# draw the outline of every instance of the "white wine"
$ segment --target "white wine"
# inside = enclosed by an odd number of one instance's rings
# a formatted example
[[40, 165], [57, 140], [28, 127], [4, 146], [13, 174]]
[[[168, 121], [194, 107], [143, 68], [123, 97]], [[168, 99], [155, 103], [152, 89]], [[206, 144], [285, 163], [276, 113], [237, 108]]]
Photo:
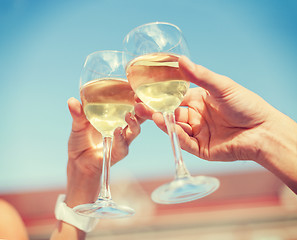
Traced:
[[80, 91], [82, 102], [83, 108], [87, 118], [94, 127], [104, 136], [112, 137], [114, 130], [118, 127], [124, 128], [127, 124], [125, 120], [125, 115], [129, 112], [134, 112], [134, 93], [129, 84], [127, 80], [123, 79], [98, 79], [87, 83], [82, 87]]
[[93, 103], [95, 104], [88, 104], [84, 107], [84, 111], [88, 119], [91, 123], [102, 135], [107, 136], [112, 136], [112, 135], [114, 131], [117, 127], [121, 127], [124, 128], [127, 124], [125, 121], [125, 116], [127, 112], [132, 112], [133, 110], [133, 105], [123, 104], [113, 104], [115, 103], [110, 104], [102, 103], [104, 104], [97, 103]]
[[167, 112], [173, 112], [180, 104], [188, 88], [188, 82], [184, 81], [176, 80], [169, 80], [171, 81], [166, 81], [147, 84], [142, 85], [136, 89], [136, 95], [146, 104], [154, 110], [162, 113]]
[[157, 112], [173, 112], [180, 104], [189, 87], [189, 82], [183, 79], [180, 73], [178, 65], [178, 57], [180, 56], [166, 53], [155, 53], [141, 56], [131, 61], [126, 70], [128, 79], [131, 86], [141, 101]]

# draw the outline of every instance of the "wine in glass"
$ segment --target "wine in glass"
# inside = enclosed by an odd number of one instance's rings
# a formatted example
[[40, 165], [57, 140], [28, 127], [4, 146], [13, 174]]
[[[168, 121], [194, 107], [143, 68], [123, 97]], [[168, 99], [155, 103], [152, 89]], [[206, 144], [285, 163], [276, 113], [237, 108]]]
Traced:
[[126, 68], [126, 73], [129, 83], [139, 99], [154, 111], [162, 113], [166, 123], [167, 131], [171, 141], [175, 162], [175, 180], [161, 186], [152, 192], [152, 198], [154, 202], [165, 204], [172, 204], [190, 201], [206, 196], [215, 191], [219, 186], [219, 180], [213, 177], [203, 176], [192, 177], [183, 162], [179, 140], [176, 133], [175, 126], [175, 118], [174, 111], [181, 103], [190, 85], [188, 81], [183, 78], [179, 70], [178, 60], [181, 55], [189, 56], [187, 45], [180, 29], [173, 24], [161, 22], [155, 22], [139, 26], [128, 33], [124, 40], [124, 56], [123, 61]]
[[100, 192], [97, 201], [93, 203], [84, 204], [74, 207], [74, 211], [82, 215], [98, 218], [114, 218], [130, 216], [135, 213], [133, 209], [125, 206], [119, 206], [112, 200], [109, 183], [111, 153], [114, 130], [118, 127], [124, 128], [127, 124], [125, 120], [125, 115], [130, 112], [134, 112], [134, 93], [126, 79], [125, 70], [122, 64], [122, 52], [118, 51], [107, 51], [98, 51], [88, 55], [83, 67], [80, 80], [80, 93], [82, 104], [86, 117], [96, 130], [100, 132], [102, 136], [104, 153], [103, 160]]

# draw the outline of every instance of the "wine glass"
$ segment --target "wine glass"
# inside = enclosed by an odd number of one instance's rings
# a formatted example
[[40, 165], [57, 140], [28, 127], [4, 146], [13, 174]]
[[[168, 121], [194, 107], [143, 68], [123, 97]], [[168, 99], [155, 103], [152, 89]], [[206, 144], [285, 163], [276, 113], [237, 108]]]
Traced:
[[190, 83], [183, 78], [179, 70], [178, 60], [181, 55], [189, 56], [187, 45], [180, 29], [173, 24], [161, 22], [155, 22], [142, 25], [130, 31], [124, 39], [124, 56], [123, 61], [126, 68], [126, 73], [129, 83], [139, 99], [154, 111], [162, 113], [165, 120], [168, 134], [170, 138], [174, 156], [175, 164], [175, 180], [161, 186], [154, 190], [151, 196], [153, 201], [162, 204], [172, 204], [190, 201], [206, 196], [215, 191], [219, 186], [219, 180], [213, 177], [203, 176], [192, 177], [183, 162], [179, 140], [176, 133], [175, 126], [175, 118], [174, 111], [181, 103], [189, 87]]
[[107, 51], [97, 51], [87, 56], [81, 73], [80, 82], [80, 93], [82, 104], [86, 117], [96, 130], [100, 132], [102, 136], [104, 153], [101, 180], [100, 192], [97, 201], [94, 203], [84, 204], [74, 207], [74, 211], [79, 214], [97, 218], [116, 218], [130, 216], [136, 212], [129, 207], [117, 205], [112, 199], [109, 185], [111, 153], [114, 130], [118, 127], [124, 128], [127, 124], [125, 121], [125, 115], [129, 112], [134, 112], [134, 93], [126, 79], [125, 70], [122, 64], [122, 52], [118, 51]]

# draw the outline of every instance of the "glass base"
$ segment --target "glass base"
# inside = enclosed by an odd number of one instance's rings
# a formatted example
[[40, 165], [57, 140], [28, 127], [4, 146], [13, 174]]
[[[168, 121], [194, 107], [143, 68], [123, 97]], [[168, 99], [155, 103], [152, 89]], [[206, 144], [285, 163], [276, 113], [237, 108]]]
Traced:
[[186, 202], [195, 200], [206, 196], [212, 193], [217, 190], [220, 184], [219, 180], [213, 177], [199, 176], [196, 177], [189, 177], [178, 179], [176, 179], [169, 183], [162, 185], [153, 191], [151, 197], [154, 202], [162, 204], [173, 204]]
[[133, 209], [126, 206], [120, 206], [116, 204], [111, 200], [98, 200], [94, 203], [86, 204], [79, 205], [73, 208], [74, 211], [79, 214], [85, 216], [97, 218], [120, 218], [132, 216], [136, 213]]

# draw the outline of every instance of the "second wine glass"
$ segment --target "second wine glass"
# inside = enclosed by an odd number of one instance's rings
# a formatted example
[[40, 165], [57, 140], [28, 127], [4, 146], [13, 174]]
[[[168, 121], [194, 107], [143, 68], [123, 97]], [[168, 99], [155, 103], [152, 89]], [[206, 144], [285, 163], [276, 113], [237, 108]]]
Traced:
[[87, 57], [82, 70], [80, 81], [80, 92], [82, 104], [86, 117], [96, 130], [102, 134], [104, 154], [103, 159], [101, 181], [101, 186], [98, 199], [95, 203], [90, 203], [81, 205], [74, 207], [74, 211], [82, 215], [98, 218], [116, 218], [130, 216], [134, 214], [134, 210], [129, 207], [117, 205], [112, 199], [109, 185], [110, 167], [112, 143], [114, 130], [118, 127], [124, 128], [127, 124], [125, 120], [125, 115], [129, 112], [134, 112], [134, 93], [129, 84], [126, 78], [124, 69], [122, 63], [122, 52], [118, 51], [107, 51], [94, 52]]
[[174, 155], [176, 172], [174, 180], [157, 188], [152, 194], [153, 201], [164, 204], [169, 204], [180, 203], [194, 200], [208, 195], [216, 190], [219, 186], [219, 180], [213, 177], [202, 176], [192, 177], [186, 167], [183, 161], [178, 137], [175, 128], [175, 118], [174, 111], [181, 103], [189, 87], [190, 83], [183, 78], [179, 70], [178, 60], [181, 55], [189, 56], [187, 45], [180, 29], [173, 24], [161, 22], [153, 22], [137, 27], [128, 33], [124, 40], [124, 56], [123, 61], [126, 68], [126, 72], [128, 80], [139, 99], [154, 111], [162, 113], [165, 120], [168, 134], [170, 138]]

